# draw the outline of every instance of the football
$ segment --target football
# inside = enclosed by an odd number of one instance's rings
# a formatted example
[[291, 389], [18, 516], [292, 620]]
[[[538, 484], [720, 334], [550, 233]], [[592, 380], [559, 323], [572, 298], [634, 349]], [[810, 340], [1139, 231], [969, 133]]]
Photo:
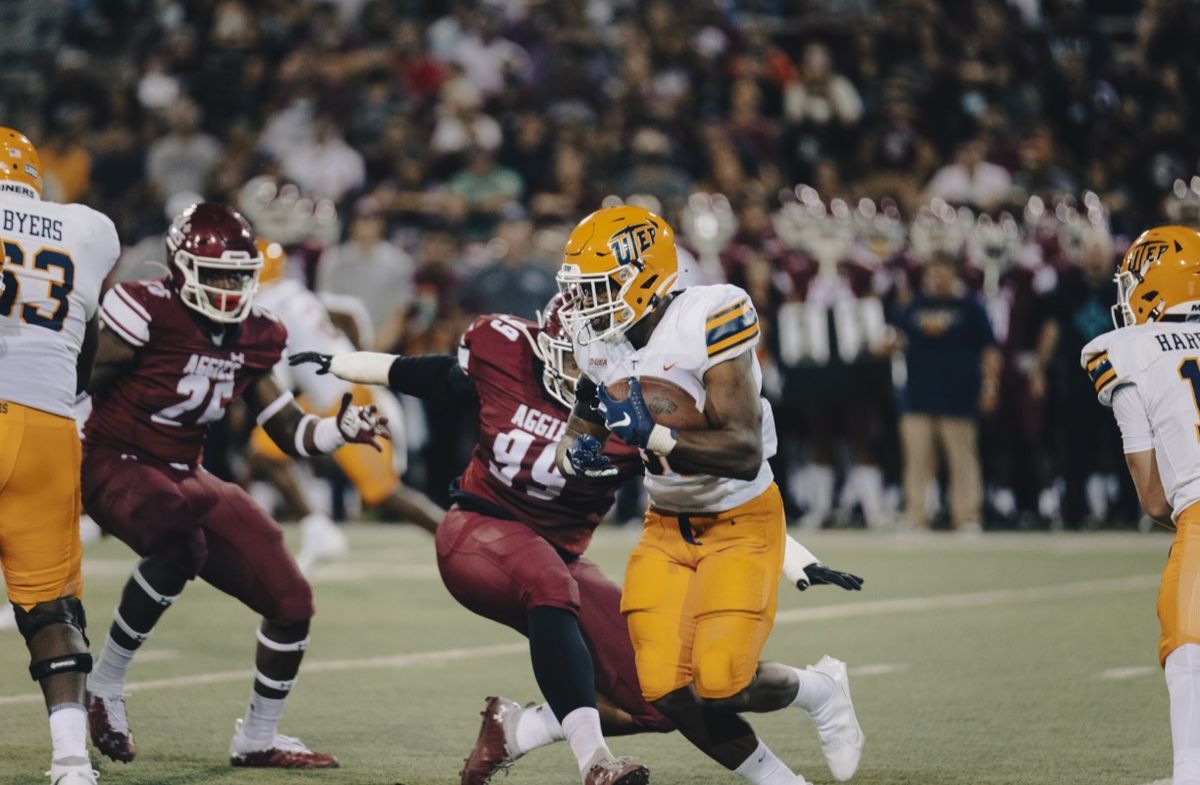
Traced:
[[[698, 408], [695, 399], [681, 387], [669, 381], [654, 377], [640, 377], [639, 380], [646, 405], [656, 423], [678, 430], [707, 430], [710, 426], [705, 414]], [[629, 386], [627, 379], [617, 381], [605, 387], [606, 391], [613, 400], [622, 401], [628, 396]]]

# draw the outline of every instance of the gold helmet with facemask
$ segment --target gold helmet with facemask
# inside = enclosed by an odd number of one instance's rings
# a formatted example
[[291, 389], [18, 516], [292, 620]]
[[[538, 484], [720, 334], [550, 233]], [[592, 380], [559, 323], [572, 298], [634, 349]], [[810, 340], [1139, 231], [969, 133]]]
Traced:
[[1186, 317], [1200, 312], [1200, 232], [1183, 226], [1163, 226], [1144, 231], [1128, 249], [1115, 276], [1118, 289], [1117, 304], [1111, 309], [1114, 323], [1118, 328], [1159, 321], [1165, 317]]
[[563, 264], [556, 278], [565, 301], [560, 314], [570, 336], [582, 344], [595, 340], [618, 341], [627, 330], [655, 309], [678, 279], [678, 264], [673, 230], [661, 217], [641, 207], [622, 205], [601, 209], [582, 220], [572, 232], [566, 243]]

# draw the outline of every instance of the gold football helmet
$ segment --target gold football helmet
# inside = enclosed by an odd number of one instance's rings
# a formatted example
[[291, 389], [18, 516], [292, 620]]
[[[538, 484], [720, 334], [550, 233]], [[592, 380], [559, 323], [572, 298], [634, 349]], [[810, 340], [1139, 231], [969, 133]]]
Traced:
[[26, 136], [11, 128], [0, 127], [0, 180], [25, 186], [40, 198], [42, 188], [42, 167], [39, 154], [34, 146]]
[[571, 337], [582, 344], [595, 340], [617, 341], [631, 327], [656, 308], [678, 279], [678, 264], [673, 230], [661, 217], [641, 207], [622, 205], [598, 210], [581, 221], [569, 236], [557, 280], [565, 301], [560, 315]]
[[256, 243], [263, 260], [263, 264], [259, 274], [258, 282], [260, 287], [271, 284], [283, 279], [286, 273], [286, 261], [287, 257], [282, 246], [278, 243], [260, 237], [256, 239]]
[[1115, 277], [1118, 288], [1118, 300], [1112, 311], [1114, 323], [1118, 328], [1159, 321], [1165, 316], [1200, 314], [1200, 231], [1182, 226], [1163, 226], [1144, 231], [1132, 244], [1121, 262]]

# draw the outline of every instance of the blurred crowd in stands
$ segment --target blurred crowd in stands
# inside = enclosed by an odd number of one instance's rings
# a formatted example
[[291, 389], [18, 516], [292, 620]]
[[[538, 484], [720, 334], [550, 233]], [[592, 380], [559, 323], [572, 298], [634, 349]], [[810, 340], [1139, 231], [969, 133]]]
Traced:
[[[86, 202], [114, 218], [126, 249], [117, 277], [161, 275], [162, 233], [171, 215], [200, 198], [232, 204], [289, 252], [289, 273], [319, 291], [362, 298], [362, 348], [409, 353], [451, 352], [472, 314], [497, 310], [532, 318], [555, 290], [553, 276], [569, 228], [601, 204], [630, 200], [661, 212], [679, 231], [684, 283], [734, 282], [750, 291], [768, 330], [760, 353], [782, 436], [776, 468], [792, 514], [806, 525], [948, 525], [957, 529], [1133, 526], [1140, 515], [1120, 459], [1119, 436], [1078, 364], [1083, 343], [1109, 328], [1115, 263], [1133, 235], [1164, 220], [1200, 226], [1200, 138], [1194, 133], [1200, 90], [1200, 7], [1186, 0], [695, 0], [339, 0], [330, 3], [293, 0], [5, 0], [9, 34], [0, 49], [0, 113], [37, 143], [46, 169], [46, 199]], [[472, 441], [459, 414], [410, 404], [411, 480], [441, 499]], [[237, 472], [241, 435], [209, 454], [219, 471]]]

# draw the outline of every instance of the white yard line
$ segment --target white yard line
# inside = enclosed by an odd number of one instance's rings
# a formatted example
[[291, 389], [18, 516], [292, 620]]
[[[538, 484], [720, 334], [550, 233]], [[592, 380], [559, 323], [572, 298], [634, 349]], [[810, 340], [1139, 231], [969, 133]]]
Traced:
[[1114, 579], [1083, 581], [1060, 585], [1018, 588], [936, 596], [894, 599], [789, 610], [777, 614], [776, 623], [781, 624], [885, 614], [923, 612], [935, 610], [972, 608], [1012, 603], [1023, 603], [1106, 594], [1157, 587], [1161, 578], [1156, 574]]
[[[360, 561], [356, 560], [320, 565], [311, 579], [313, 583], [340, 583], [386, 580], [435, 581], [440, 579], [439, 569], [435, 563], [404, 564], [400, 563]], [[92, 559], [84, 561], [83, 572], [86, 580], [109, 579], [127, 579], [137, 561], [118, 559]]]
[[874, 665], [852, 666], [848, 668], [849, 674], [857, 677], [881, 675], [888, 675], [907, 671], [911, 667], [907, 664], [872, 664]]
[[1156, 666], [1132, 666], [1128, 667], [1107, 669], [1099, 674], [1099, 678], [1106, 680], [1126, 680], [1161, 673], [1161, 669]]
[[[1158, 585], [1159, 575], [1144, 575], [1117, 579], [1086, 581], [1050, 586], [865, 602], [785, 611], [777, 615], [776, 624], [790, 624], [873, 615], [922, 612], [943, 609], [958, 609], [1116, 593], [1136, 589], [1152, 588]], [[528, 648], [525, 641], [474, 648], [423, 652], [380, 657], [336, 660], [310, 660], [303, 665], [303, 673], [385, 668], [401, 668], [452, 661], [524, 653]], [[164, 679], [128, 683], [128, 692], [239, 681], [253, 679], [253, 671], [248, 669], [181, 676]], [[0, 706], [43, 701], [40, 693], [0, 697]], [[866, 666], [866, 676], [871, 674], [870, 668], [906, 667], [906, 666]]]

